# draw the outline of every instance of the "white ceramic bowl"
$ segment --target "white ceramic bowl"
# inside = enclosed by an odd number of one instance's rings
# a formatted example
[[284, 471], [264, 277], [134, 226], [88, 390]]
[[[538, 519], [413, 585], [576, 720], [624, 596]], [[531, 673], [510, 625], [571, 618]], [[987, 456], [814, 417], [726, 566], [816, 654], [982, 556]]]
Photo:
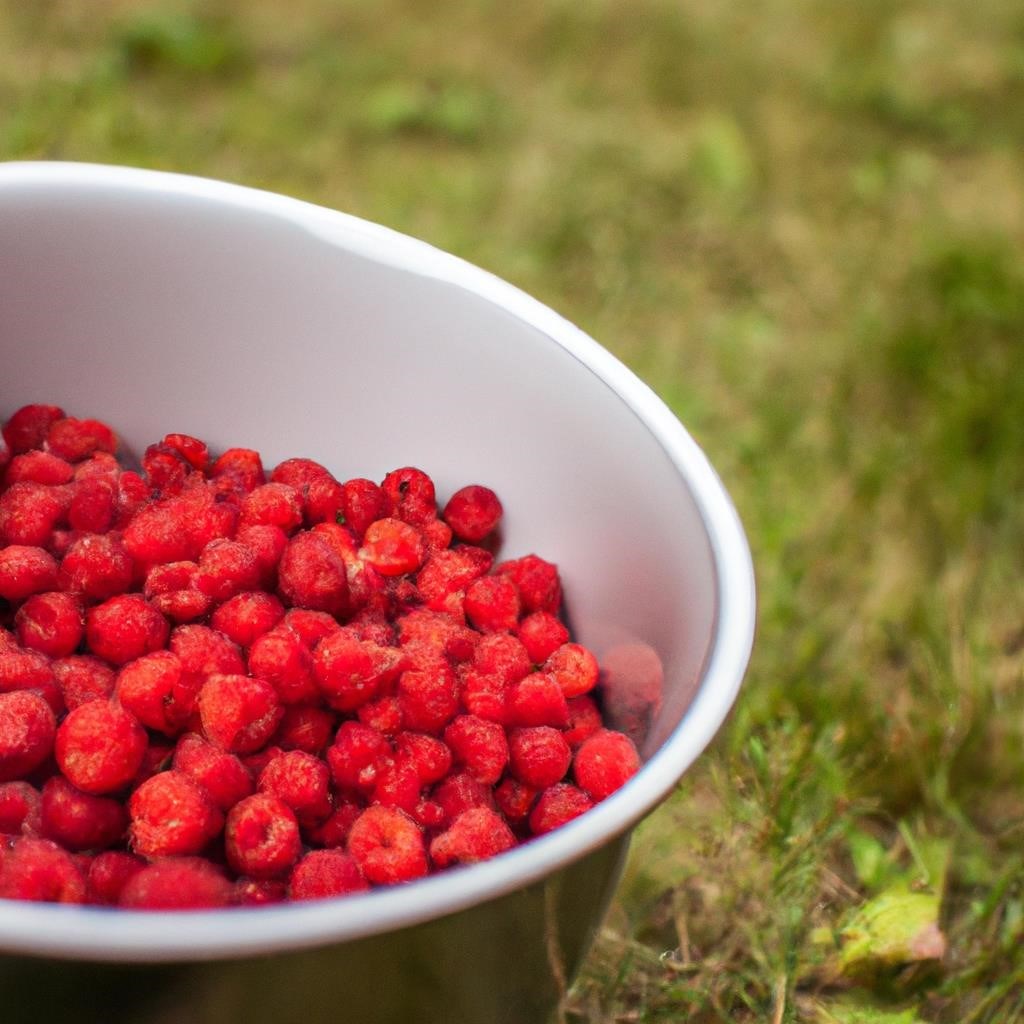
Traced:
[[237, 1021], [398, 1020], [525, 1024], [545, 1017], [570, 979], [612, 894], [631, 827], [663, 799], [718, 729], [735, 697], [749, 657], [755, 617], [750, 553], [733, 506], [705, 457], [665, 405], [619, 361], [559, 315], [499, 279], [428, 245], [356, 218], [272, 194], [203, 179], [133, 169], [57, 163], [0, 164], [0, 417], [30, 400], [63, 405], [71, 415], [105, 418], [136, 450], [172, 430], [261, 450], [267, 465], [296, 454], [318, 459], [341, 477], [379, 477], [396, 466], [419, 465], [435, 478], [440, 499], [470, 481], [492, 485], [506, 505], [502, 557], [536, 552], [560, 565], [575, 635], [613, 665], [617, 694], [648, 686], [663, 671], [662, 700], [646, 731], [644, 768], [622, 790], [563, 828], [487, 863], [348, 899], [251, 910], [157, 914], [0, 901], [0, 1002], [18, 1019], [49, 1020], [66, 997], [65, 1020]]

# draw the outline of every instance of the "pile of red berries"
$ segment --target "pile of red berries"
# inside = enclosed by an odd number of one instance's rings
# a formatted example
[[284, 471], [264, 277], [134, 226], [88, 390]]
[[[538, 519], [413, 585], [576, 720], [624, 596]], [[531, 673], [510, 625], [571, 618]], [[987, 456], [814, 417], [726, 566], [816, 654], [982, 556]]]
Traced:
[[628, 737], [604, 727], [595, 695], [599, 664], [560, 621], [561, 587], [556, 567], [533, 554], [496, 564], [490, 550], [503, 509], [491, 489], [473, 485], [459, 490], [439, 511], [431, 478], [416, 468], [397, 469], [378, 484], [364, 478], [340, 482], [315, 461], [294, 457], [266, 474], [258, 452], [235, 447], [212, 459], [204, 442], [175, 433], [146, 449], [139, 473], [118, 464], [116, 435], [101, 421], [72, 419], [57, 407], [29, 404], [9, 417], [0, 446], [0, 898], [105, 904], [137, 908], [196, 908], [321, 898], [403, 881], [492, 856], [566, 823], [621, 786], [640, 766]]

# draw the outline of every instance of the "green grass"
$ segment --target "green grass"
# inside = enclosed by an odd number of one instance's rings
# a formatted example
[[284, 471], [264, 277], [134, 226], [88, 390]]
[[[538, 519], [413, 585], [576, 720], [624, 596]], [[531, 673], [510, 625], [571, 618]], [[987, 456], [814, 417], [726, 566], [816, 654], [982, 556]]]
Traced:
[[[760, 592], [759, 636], [746, 687], [728, 726], [672, 798], [640, 828], [623, 888], [566, 1008], [571, 1022], [751, 1021], [886, 1024], [1024, 1021], [1024, 686], [1024, 14], [1002, 0], [698, 3], [693, 0], [529, 0], [513, 5], [402, 0], [153, 2], [0, 0], [0, 158], [86, 159], [176, 169], [277, 189], [387, 223], [482, 264], [549, 302], [609, 346], [663, 394], [709, 453], [738, 504], [754, 549]], [[939, 927], [948, 947], [941, 961], [913, 958], [910, 908]]]

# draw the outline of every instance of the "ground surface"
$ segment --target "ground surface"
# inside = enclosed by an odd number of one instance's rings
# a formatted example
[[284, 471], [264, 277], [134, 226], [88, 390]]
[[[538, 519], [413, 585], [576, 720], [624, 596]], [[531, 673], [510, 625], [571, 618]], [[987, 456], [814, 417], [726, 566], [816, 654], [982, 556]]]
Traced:
[[622, 890], [565, 1012], [570, 1022], [788, 1021], [894, 1024], [1023, 1020], [1024, 612], [1024, 19], [1017, 5], [996, 0], [812, 2], [808, 0], [553, 0], [512, 3], [394, 0], [215, 0], [211, 3], [0, 0], [0, 157], [101, 160], [195, 172], [287, 192], [384, 222], [480, 263], [547, 301], [609, 346], [662, 394], [705, 447], [736, 500], [753, 545], [760, 587], [759, 638], [744, 694], [727, 728], [668, 803], [641, 828]]

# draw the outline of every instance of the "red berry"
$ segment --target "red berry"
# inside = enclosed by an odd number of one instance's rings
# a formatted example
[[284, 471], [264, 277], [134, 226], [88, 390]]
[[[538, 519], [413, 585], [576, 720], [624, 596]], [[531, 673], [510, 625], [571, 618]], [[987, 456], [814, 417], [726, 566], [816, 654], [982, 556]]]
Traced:
[[600, 711], [592, 698], [586, 695], [568, 700], [569, 723], [562, 735], [572, 748], [576, 748], [591, 735], [601, 729], [603, 724]]
[[47, 431], [45, 444], [50, 452], [71, 462], [80, 462], [97, 451], [116, 452], [117, 440], [112, 430], [106, 425], [96, 420], [79, 420], [72, 418], [63, 418], [53, 422]]
[[348, 834], [347, 849], [358, 865], [364, 878], [372, 884], [392, 884], [409, 881], [425, 875], [428, 869], [426, 851], [422, 831], [413, 819], [400, 809], [391, 807], [373, 806], [364, 811], [354, 822]]
[[210, 479], [216, 482], [223, 491], [246, 495], [265, 483], [265, 475], [259, 453], [250, 449], [240, 448], [227, 449], [214, 463], [209, 472]]
[[146, 866], [145, 861], [129, 853], [113, 850], [99, 852], [92, 860], [87, 874], [87, 903], [113, 906], [119, 903], [123, 891], [129, 880]]
[[430, 844], [430, 857], [436, 867], [443, 868], [456, 864], [472, 863], [487, 859], [513, 847], [517, 841], [500, 814], [486, 807], [477, 807], [466, 810], [452, 821], [447, 830], [436, 837]]
[[[41, 796], [38, 790], [26, 781], [18, 781], [0, 782], [0, 836], [25, 834], [30, 835], [38, 835], [41, 825]], [[3, 847], [3, 839], [0, 838], [0, 852]]]
[[301, 750], [311, 754], [322, 755], [327, 748], [336, 725], [334, 714], [324, 708], [308, 705], [292, 705], [286, 707], [273, 742], [283, 750]]
[[235, 753], [252, 753], [264, 746], [276, 729], [282, 713], [282, 708], [274, 688], [264, 680], [243, 675], [214, 673], [208, 676], [199, 692], [198, 705], [204, 735], [222, 749]]
[[525, 677], [532, 669], [531, 659], [523, 643], [515, 637], [504, 633], [493, 633], [481, 638], [473, 653], [473, 667], [481, 672], [499, 677], [503, 683], [514, 683]]
[[455, 718], [445, 729], [444, 740], [452, 752], [457, 763], [461, 764], [469, 775], [478, 781], [487, 785], [494, 785], [500, 779], [509, 760], [509, 748], [503, 727], [499, 724], [471, 715], [462, 715]]
[[207, 445], [202, 441], [189, 435], [177, 433], [167, 434], [163, 439], [162, 444], [174, 450], [195, 470], [202, 472], [206, 470], [209, 460], [209, 453]]
[[535, 672], [523, 678], [509, 689], [507, 706], [509, 722], [516, 725], [529, 726], [549, 725], [558, 728], [567, 726], [569, 718], [568, 706], [565, 696], [556, 680], [547, 673]]
[[454, 772], [442, 780], [434, 789], [431, 796], [443, 809], [446, 821], [451, 822], [464, 811], [472, 807], [496, 807], [491, 787], [479, 782], [464, 772]]
[[231, 904], [241, 906], [260, 906], [282, 902], [289, 896], [286, 884], [281, 879], [253, 879], [242, 876], [236, 879], [234, 883]]
[[576, 643], [565, 643], [549, 656], [543, 669], [554, 678], [567, 698], [578, 697], [590, 691], [597, 685], [599, 674], [597, 658], [586, 648]]
[[316, 825], [329, 817], [333, 809], [330, 793], [331, 774], [326, 762], [315, 756], [301, 751], [291, 751], [282, 753], [270, 761], [260, 775], [257, 787], [259, 792], [271, 794], [285, 803], [294, 813], [301, 825]]
[[520, 611], [519, 596], [515, 586], [508, 577], [496, 576], [486, 576], [472, 582], [467, 589], [464, 601], [464, 612], [473, 626], [484, 633], [514, 631], [517, 625]]
[[428, 555], [447, 549], [453, 541], [453, 533], [450, 527], [441, 519], [435, 519], [425, 524], [420, 529]]
[[12, 846], [4, 853], [0, 853], [0, 899], [14, 899], [45, 902], [84, 903], [86, 892], [85, 878], [72, 855], [50, 840], [24, 836], [15, 839]]
[[84, 632], [84, 617], [82, 604], [76, 597], [62, 592], [51, 592], [31, 596], [20, 607], [15, 617], [15, 622], [18, 638], [23, 646], [54, 658], [64, 657], [71, 654], [80, 645]]
[[136, 775], [142, 763], [148, 741], [146, 733], [136, 718], [125, 709], [107, 700], [96, 700], [82, 705], [71, 711], [57, 729], [54, 750], [58, 765], [69, 781], [80, 790], [92, 794], [112, 793], [126, 786]]
[[325, 471], [322, 475], [310, 480], [307, 486], [299, 489], [302, 521], [309, 525], [327, 521], [335, 522], [340, 513], [343, 502], [343, 494], [342, 487], [332, 475]]
[[113, 845], [123, 838], [128, 822], [127, 812], [120, 800], [88, 794], [77, 789], [61, 776], [52, 776], [43, 786], [41, 800], [41, 834], [46, 838], [54, 840], [70, 851], [101, 850]]
[[215, 602], [223, 602], [241, 592], [252, 590], [260, 584], [261, 570], [256, 556], [251, 549], [241, 542], [221, 538], [212, 541], [203, 549], [193, 583], [196, 589], [210, 597]]
[[508, 821], [517, 826], [525, 822], [529, 815], [538, 794], [538, 790], [511, 777], [507, 777], [495, 788], [494, 795], [498, 808]]
[[325, 612], [299, 608], [292, 608], [286, 612], [283, 621], [283, 625], [296, 634], [305, 646], [311, 650], [315, 647], [318, 641], [342, 628], [336, 619], [331, 615]]
[[239, 802], [228, 813], [225, 825], [225, 850], [228, 863], [236, 872], [256, 878], [272, 878], [286, 874], [301, 854], [301, 841], [297, 819], [290, 807], [277, 797], [267, 793], [258, 793]]
[[347, 607], [349, 594], [348, 581], [344, 562], [324, 538], [312, 533], [301, 533], [290, 539], [278, 565], [278, 587], [285, 604], [341, 615]]
[[558, 783], [541, 793], [529, 817], [529, 826], [534, 835], [540, 835], [552, 831], [588, 810], [593, 806], [591, 799], [581, 790], [567, 783]]
[[48, 432], [53, 423], [66, 417], [64, 411], [60, 407], [37, 404], [22, 406], [11, 416], [3, 427], [3, 436], [12, 455], [42, 447]]
[[386, 648], [372, 643], [361, 641], [348, 630], [340, 630], [326, 637], [318, 643], [313, 655], [313, 665], [316, 681], [324, 698], [331, 707], [341, 711], [351, 711], [378, 695], [382, 688], [393, 681], [401, 667], [401, 654], [396, 648]]
[[206, 792], [182, 772], [172, 769], [152, 776], [138, 787], [131, 796], [128, 805], [131, 822], [129, 833], [131, 848], [141, 856], [151, 858], [197, 854], [221, 831], [224, 817]]
[[249, 652], [248, 668], [251, 675], [265, 680], [275, 689], [282, 704], [289, 705], [318, 701], [320, 693], [314, 674], [313, 657], [297, 634], [286, 628], [279, 628], [265, 633], [254, 641]]
[[334, 848], [344, 846], [352, 824], [364, 810], [363, 805], [352, 800], [342, 798], [337, 801], [335, 810], [325, 822], [315, 827], [306, 827], [304, 832], [310, 844], [325, 848]]
[[449, 500], [443, 511], [443, 517], [458, 539], [472, 543], [478, 543], [488, 536], [496, 527], [503, 514], [502, 506], [496, 494], [488, 488], [478, 485], [470, 485], [459, 490]]
[[57, 584], [57, 562], [48, 552], [39, 546], [12, 545], [0, 550], [0, 597], [14, 603], [22, 601], [34, 594], [53, 590]]
[[70, 482], [74, 475], [74, 467], [68, 462], [48, 452], [40, 450], [33, 450], [16, 456], [10, 461], [4, 479], [7, 485], [22, 481], [29, 481], [53, 486]]
[[205, 616], [213, 604], [213, 598], [195, 588], [194, 584], [199, 568], [197, 563], [189, 561], [179, 561], [152, 566], [146, 574], [143, 592], [145, 596], [158, 611], [172, 621], [178, 623], [192, 622]]
[[242, 500], [239, 529], [254, 526], [277, 526], [287, 534], [293, 533], [303, 523], [303, 504], [300, 492], [294, 487], [277, 481], [257, 487]]
[[369, 886], [363, 877], [355, 858], [337, 848], [310, 851], [293, 867], [288, 884], [288, 895], [291, 900], [312, 900], [329, 898], [367, 890]]
[[570, 747], [558, 730], [545, 726], [514, 729], [509, 733], [509, 765], [511, 773], [518, 780], [535, 789], [545, 789], [562, 780], [568, 770], [572, 756]]
[[187, 722], [195, 707], [195, 693], [183, 678], [182, 661], [170, 651], [162, 650], [141, 657], [124, 665], [117, 676], [116, 693], [121, 705], [133, 714], [145, 726], [171, 736], [176, 735]]
[[72, 530], [83, 531], [99, 535], [105, 534], [114, 525], [117, 509], [117, 487], [114, 481], [98, 477], [91, 477], [79, 481], [73, 486], [68, 513], [68, 520]]
[[417, 530], [400, 520], [384, 518], [373, 522], [366, 530], [360, 556], [384, 576], [393, 577], [416, 571], [423, 562], [425, 553], [423, 539]]
[[31, 482], [20, 482], [10, 486], [0, 496], [0, 542], [4, 545], [35, 546], [44, 547], [65, 510], [65, 494], [61, 489]]
[[396, 807], [412, 814], [420, 800], [421, 792], [421, 782], [416, 767], [411, 761], [401, 757], [382, 759], [377, 763], [373, 789], [369, 799], [371, 803], [391, 807]]
[[88, 610], [85, 623], [86, 641], [91, 652], [115, 665], [122, 665], [147, 653], [161, 649], [167, 641], [169, 629], [166, 619], [150, 604], [138, 594], [124, 594], [112, 598]]
[[15, 691], [33, 691], [44, 699], [56, 715], [62, 714], [64, 710], [63, 698], [55, 678], [49, 659], [39, 653], [22, 650], [15, 642], [11, 648], [0, 650], [0, 694]]
[[462, 662], [474, 657], [475, 649], [484, 642], [475, 631], [443, 612], [432, 611], [428, 609], [415, 609], [402, 616], [398, 623], [399, 644], [404, 649], [424, 647], [453, 661]]
[[183, 489], [187, 477], [193, 469], [180, 452], [168, 445], [162, 443], [148, 446], [141, 461], [146, 480], [151, 488], [162, 495], [178, 494]]
[[437, 660], [432, 664], [419, 669], [405, 671], [399, 678], [397, 694], [406, 728], [429, 733], [439, 733], [458, 711], [459, 705], [455, 673], [444, 660]]
[[272, 590], [276, 585], [279, 563], [288, 543], [288, 536], [277, 526], [251, 526], [238, 531], [236, 539], [247, 546], [253, 553], [260, 568], [261, 585]]
[[271, 630], [284, 616], [284, 607], [274, 595], [259, 591], [237, 593], [218, 607], [212, 615], [211, 625], [241, 647], [248, 648], [259, 638]]
[[184, 673], [204, 679], [212, 673], [245, 674], [245, 664], [239, 647], [217, 630], [202, 625], [190, 624], [177, 627], [171, 632], [169, 648], [180, 658]]
[[214, 864], [200, 857], [168, 857], [148, 865], [130, 877], [123, 887], [119, 903], [120, 907], [141, 910], [187, 910], [212, 909], [226, 906], [232, 901], [233, 885]]
[[341, 509], [345, 523], [358, 537], [362, 537], [370, 524], [383, 516], [385, 504], [384, 492], [372, 481], [361, 478], [347, 480], [342, 486]]
[[511, 579], [516, 585], [523, 608], [528, 612], [545, 611], [553, 615], [558, 613], [561, 602], [561, 584], [556, 566], [532, 554], [519, 559], [505, 562], [495, 567], [495, 572]]
[[437, 514], [434, 485], [431, 479], [419, 469], [408, 467], [392, 471], [384, 479], [381, 486], [384, 498], [384, 508], [388, 516], [400, 519], [414, 526], [422, 526], [436, 518]]
[[560, 647], [569, 641], [569, 632], [566, 626], [553, 614], [543, 611], [538, 611], [525, 616], [519, 623], [517, 634], [525, 647], [531, 661], [538, 665], [542, 664]]
[[427, 607], [433, 611], [453, 613], [461, 620], [462, 596], [469, 585], [486, 574], [493, 561], [489, 553], [477, 548], [462, 547], [457, 549], [449, 549], [436, 552], [429, 557], [416, 577], [416, 586]]
[[346, 721], [340, 726], [333, 745], [327, 750], [327, 761], [336, 785], [353, 790], [370, 790], [376, 780], [376, 767], [379, 761], [391, 755], [392, 749], [387, 737], [371, 727], [352, 721]]
[[460, 696], [463, 707], [471, 714], [498, 723], [506, 723], [508, 719], [508, 686], [499, 676], [482, 673], [469, 668], [461, 675], [461, 691]]
[[174, 750], [172, 765], [174, 770], [186, 776], [203, 790], [216, 807], [224, 812], [255, 791], [251, 773], [238, 757], [220, 749], [194, 733], [186, 733], [179, 740]]
[[120, 538], [115, 534], [94, 535], [87, 534], [72, 541], [61, 561], [58, 582], [61, 590], [79, 594], [88, 602], [100, 602], [124, 593], [131, 587], [134, 575], [133, 563]]
[[23, 778], [45, 761], [54, 747], [56, 724], [54, 713], [48, 703], [39, 695], [28, 690], [0, 693], [0, 783]]
[[401, 706], [396, 696], [387, 695], [361, 705], [356, 712], [360, 721], [372, 726], [389, 736], [394, 736], [401, 730], [403, 723], [403, 718]]
[[404, 731], [397, 736], [395, 742], [397, 752], [408, 760], [416, 769], [421, 785], [427, 786], [439, 781], [450, 771], [453, 761], [452, 753], [448, 746], [438, 738], [426, 734], [409, 731]]
[[577, 784], [595, 801], [603, 800], [620, 787], [640, 769], [639, 757], [633, 742], [623, 733], [603, 728], [585, 740], [576, 751], [572, 768]]

